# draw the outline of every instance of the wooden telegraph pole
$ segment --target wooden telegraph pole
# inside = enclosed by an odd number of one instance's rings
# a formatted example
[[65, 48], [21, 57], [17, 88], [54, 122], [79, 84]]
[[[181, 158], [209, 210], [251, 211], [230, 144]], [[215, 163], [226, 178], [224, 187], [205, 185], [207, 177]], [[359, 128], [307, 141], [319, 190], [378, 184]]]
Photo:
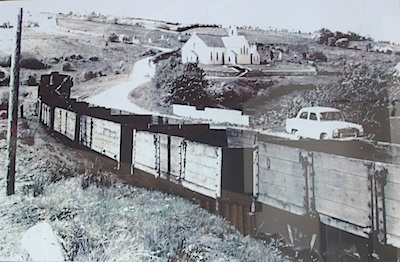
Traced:
[[11, 78], [9, 98], [8, 117], [8, 131], [7, 135], [8, 145], [7, 151], [8, 155], [7, 170], [7, 196], [11, 195], [15, 193], [15, 167], [17, 144], [17, 136], [18, 114], [18, 107], [19, 85], [20, 62], [21, 44], [22, 18], [22, 8], [20, 8], [18, 15], [18, 21], [16, 33], [16, 40], [15, 47], [12, 54], [11, 63]]

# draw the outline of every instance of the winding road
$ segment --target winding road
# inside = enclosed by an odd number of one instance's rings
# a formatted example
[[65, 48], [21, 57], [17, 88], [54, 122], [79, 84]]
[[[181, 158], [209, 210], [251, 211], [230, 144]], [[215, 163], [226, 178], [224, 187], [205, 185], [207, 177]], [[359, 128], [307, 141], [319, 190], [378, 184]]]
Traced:
[[145, 58], [135, 63], [133, 71], [130, 75], [129, 81], [119, 84], [99, 94], [88, 98], [84, 101], [97, 106], [126, 111], [132, 113], [142, 115], [155, 113], [144, 109], [131, 102], [128, 98], [130, 92], [140, 85], [150, 80], [153, 75], [154, 75], [155, 69], [153, 64], [148, 61], [152, 58]]

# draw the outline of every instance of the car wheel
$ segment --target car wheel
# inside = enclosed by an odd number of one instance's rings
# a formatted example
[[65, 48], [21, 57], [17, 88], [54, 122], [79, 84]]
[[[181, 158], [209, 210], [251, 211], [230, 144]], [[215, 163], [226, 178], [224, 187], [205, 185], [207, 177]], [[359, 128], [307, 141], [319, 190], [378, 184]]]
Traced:
[[322, 133], [320, 136], [320, 139], [323, 140], [328, 140], [329, 137], [328, 136], [326, 133]]
[[293, 134], [295, 140], [299, 140], [300, 139], [300, 135], [298, 131], [296, 130], [292, 130], [292, 134]]

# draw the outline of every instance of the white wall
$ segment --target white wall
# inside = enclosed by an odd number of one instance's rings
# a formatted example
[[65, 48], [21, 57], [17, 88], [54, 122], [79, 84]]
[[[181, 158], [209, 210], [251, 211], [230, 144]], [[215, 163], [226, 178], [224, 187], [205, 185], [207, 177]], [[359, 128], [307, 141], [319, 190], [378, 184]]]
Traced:
[[76, 117], [76, 113], [60, 108], [55, 108], [54, 115], [54, 131], [58, 132], [63, 135], [64, 135], [71, 140], [75, 140]]
[[222, 148], [195, 142], [185, 140], [183, 137], [170, 136], [170, 146], [168, 149], [168, 135], [134, 130], [133, 135], [134, 137], [132, 167], [136, 168], [161, 178], [165, 179], [168, 172], [168, 161], [171, 165], [170, 173], [172, 180], [191, 190], [215, 199], [221, 197], [222, 155]]
[[[226, 49], [223, 47], [209, 47], [195, 34], [193, 34], [181, 49], [182, 55], [182, 63], [196, 62], [196, 53], [199, 59], [199, 63], [204, 64], [215, 64], [222, 65], [223, 61], [222, 56], [224, 56], [225, 63], [227, 62], [227, 58], [225, 53]], [[218, 60], [216, 59], [218, 52]], [[212, 54], [212, 60], [211, 57], [211, 52]]]
[[235, 125], [249, 126], [249, 116], [242, 115], [242, 112], [237, 110], [231, 110], [212, 108], [207, 107], [203, 110], [197, 110], [195, 106], [179, 105], [173, 105], [173, 114], [184, 117], [189, 118], [200, 119], [213, 122], [214, 123], [227, 123]]
[[99, 153], [107, 156], [110, 158], [120, 162], [121, 125], [108, 120], [104, 120], [88, 116], [82, 115], [80, 121], [80, 141], [82, 145], [86, 146]]

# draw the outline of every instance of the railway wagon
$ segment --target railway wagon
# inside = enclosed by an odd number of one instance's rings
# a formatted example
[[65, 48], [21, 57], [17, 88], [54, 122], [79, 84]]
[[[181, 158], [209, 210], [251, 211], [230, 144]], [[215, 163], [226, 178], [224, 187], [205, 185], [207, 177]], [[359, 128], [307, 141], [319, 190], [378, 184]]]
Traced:
[[184, 187], [201, 194], [216, 199], [221, 197], [222, 165], [222, 149], [221, 147], [204, 144], [188, 140], [182, 137], [172, 136], [164, 134], [133, 130], [132, 165], [132, 171], [136, 168], [164, 179], [168, 179], [172, 182], [181, 184]]
[[61, 108], [57, 107], [54, 110], [54, 121], [53, 130], [63, 135], [72, 141], [75, 141], [76, 138], [75, 135], [77, 120], [77, 113]]
[[[276, 140], [251, 132], [229, 130], [228, 147], [246, 147], [252, 150], [253, 182], [253, 195], [258, 207], [255, 211], [257, 229], [261, 232], [281, 232], [288, 241], [296, 245], [309, 246], [311, 242], [323, 254], [325, 261], [337, 261], [347, 253], [350, 249], [361, 256], [361, 261], [367, 260], [373, 256], [380, 257], [381, 261], [392, 261], [396, 259], [400, 246], [400, 198], [398, 193], [400, 189], [400, 166], [398, 162], [397, 150], [391, 150], [392, 158], [384, 157], [384, 150], [373, 147], [361, 141], [348, 142], [344, 141], [288, 141]], [[379, 158], [382, 162], [372, 160]]]
[[91, 107], [85, 103], [72, 103], [68, 105], [56, 106], [40, 101], [40, 105], [43, 109], [39, 120], [50, 128], [58, 137], [65, 138], [64, 142], [82, 146], [116, 161], [118, 168], [122, 163], [130, 166], [132, 175], [135, 168], [139, 169], [160, 178], [168, 180], [200, 194], [216, 199], [220, 198], [223, 190], [241, 193], [245, 191], [243, 185], [244, 178], [240, 162], [242, 158], [242, 150], [226, 148], [225, 131], [217, 130], [210, 130], [208, 125], [152, 125], [152, 116], [118, 115], [112, 115], [110, 109]]

